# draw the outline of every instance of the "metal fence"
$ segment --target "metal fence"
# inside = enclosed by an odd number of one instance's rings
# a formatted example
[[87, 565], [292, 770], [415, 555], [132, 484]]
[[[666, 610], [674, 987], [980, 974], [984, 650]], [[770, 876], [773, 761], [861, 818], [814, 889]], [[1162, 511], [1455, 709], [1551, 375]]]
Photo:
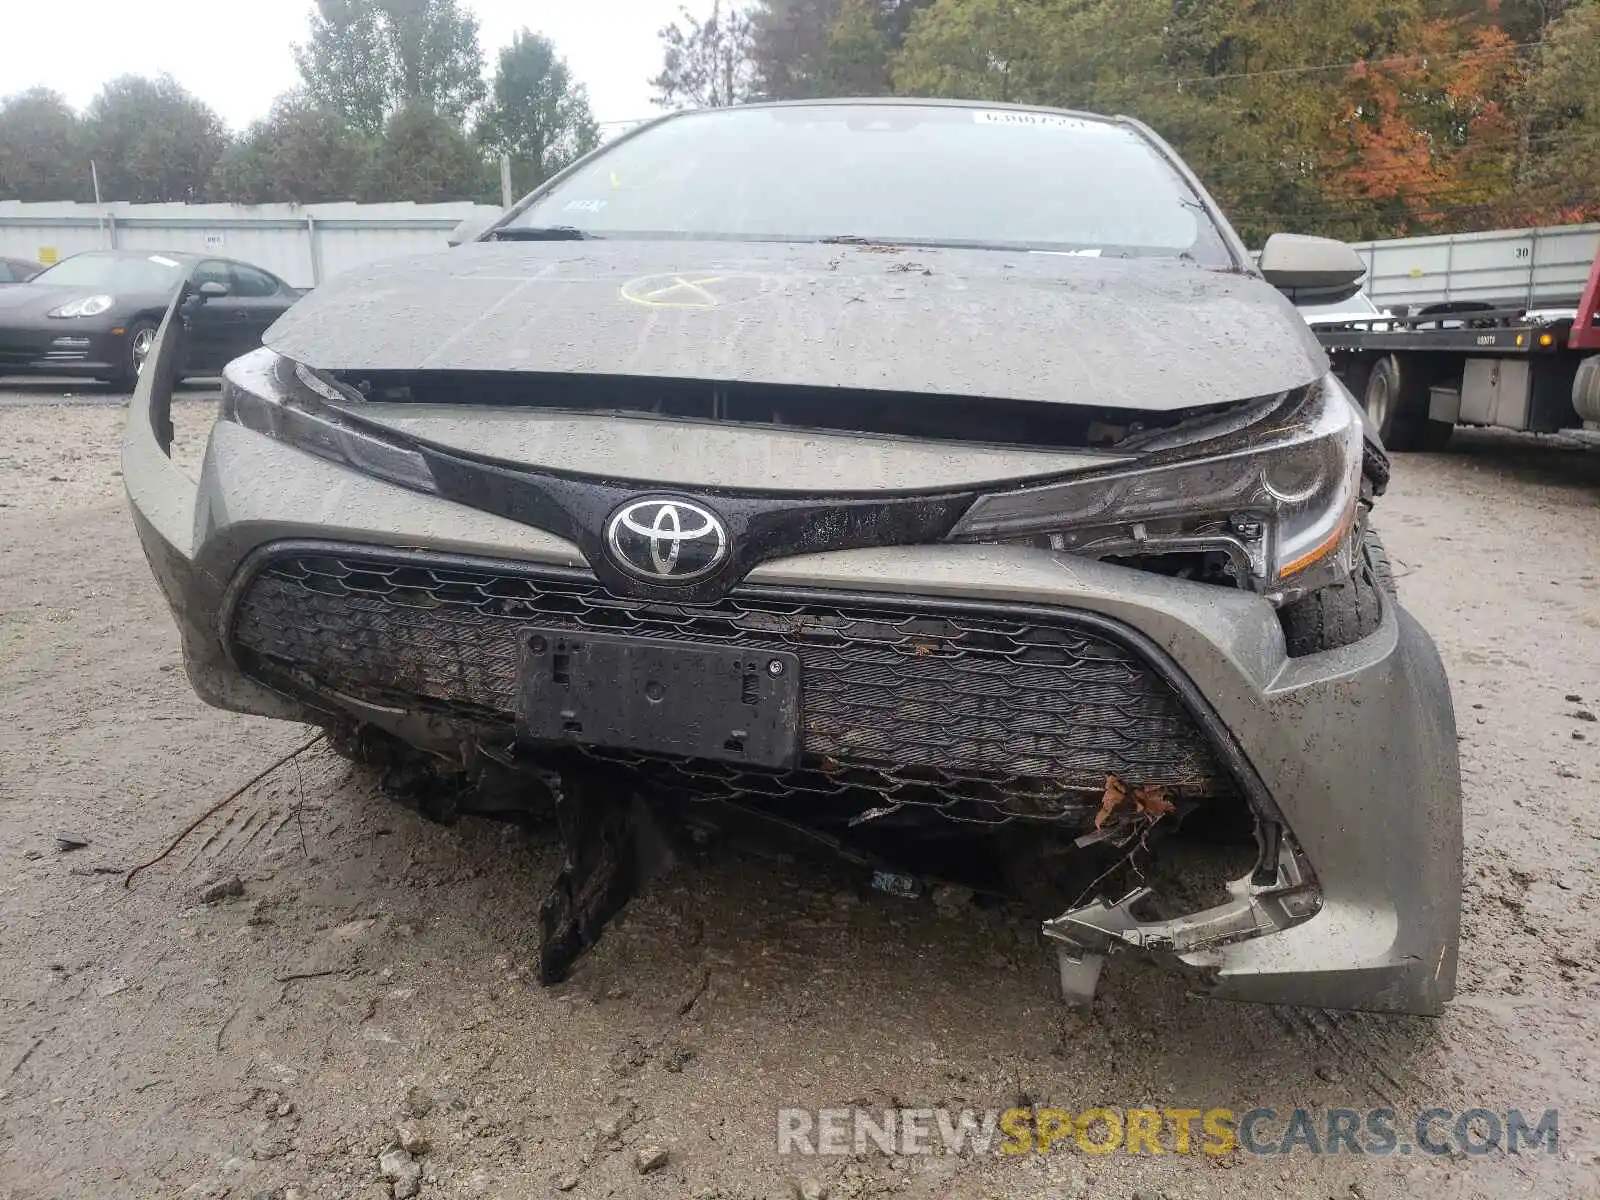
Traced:
[[468, 215], [496, 213], [500, 210], [469, 203], [418, 205], [407, 203], [368, 205], [349, 203], [301, 206], [283, 204], [248, 207], [231, 205], [26, 203], [0, 201], [0, 255], [49, 263], [85, 250], [111, 248], [215, 254], [259, 265], [298, 287], [315, 287], [342, 271], [378, 259], [445, 249], [448, 233]]

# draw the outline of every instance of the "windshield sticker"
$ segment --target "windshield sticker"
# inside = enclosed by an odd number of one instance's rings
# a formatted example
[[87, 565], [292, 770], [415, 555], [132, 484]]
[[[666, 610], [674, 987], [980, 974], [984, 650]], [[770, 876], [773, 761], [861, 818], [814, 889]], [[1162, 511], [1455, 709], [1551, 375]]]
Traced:
[[998, 110], [978, 110], [973, 113], [974, 122], [978, 124], [1057, 129], [1084, 130], [1094, 128], [1094, 123], [1082, 119], [1053, 114], [1022, 111]]
[[572, 212], [582, 212], [594, 214], [600, 213], [607, 207], [609, 202], [604, 199], [573, 199], [566, 204], [563, 211]]
[[181, 265], [176, 261], [160, 255], [149, 255], [148, 260], [158, 265], [169, 268], [176, 269]]

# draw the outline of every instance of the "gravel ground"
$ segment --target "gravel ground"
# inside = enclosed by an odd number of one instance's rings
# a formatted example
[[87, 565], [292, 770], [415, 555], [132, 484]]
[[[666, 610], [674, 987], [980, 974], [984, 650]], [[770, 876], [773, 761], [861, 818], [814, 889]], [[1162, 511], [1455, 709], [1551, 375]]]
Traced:
[[[718, 858], [679, 870], [634, 904], [564, 986], [532, 985], [537, 903], [557, 865], [549, 842], [487, 823], [436, 828], [383, 801], [369, 778], [319, 747], [245, 794], [125, 891], [120, 873], [156, 853], [196, 816], [305, 738], [303, 729], [211, 711], [194, 700], [180, 666], [175, 633], [132, 534], [116, 468], [121, 411], [108, 403], [44, 406], [0, 393], [0, 962], [0, 1196], [390, 1197], [379, 1157], [399, 1139], [413, 1147], [422, 1197], [944, 1197], [1580, 1197], [1600, 1191], [1596, 1039], [1600, 754], [1600, 702], [1600, 456], [1501, 435], [1464, 436], [1450, 455], [1402, 457], [1380, 517], [1406, 602], [1437, 635], [1455, 683], [1467, 792], [1467, 886], [1460, 996], [1440, 1021], [1230, 1006], [1188, 997], [1179, 976], [1130, 954], [1113, 960], [1092, 1016], [1070, 1014], [1053, 999], [1052, 965], [1027, 927], [995, 912], [950, 913], [860, 890], [851, 878]], [[1088, 1156], [780, 1159], [774, 1139], [779, 1106], [1009, 1107], [1019, 1103], [1209, 1108], [1560, 1109], [1559, 1154], [1420, 1157]], [[213, 404], [192, 398], [177, 405], [180, 459], [197, 462]], [[207, 882], [234, 877], [243, 893], [205, 900]], [[663, 1150], [666, 1163], [641, 1173], [647, 1148]]]

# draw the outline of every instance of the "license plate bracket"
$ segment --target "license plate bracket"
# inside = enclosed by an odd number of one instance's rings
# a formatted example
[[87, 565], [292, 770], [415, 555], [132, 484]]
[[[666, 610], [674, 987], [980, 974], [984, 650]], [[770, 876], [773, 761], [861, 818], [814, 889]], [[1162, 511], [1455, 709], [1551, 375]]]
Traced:
[[531, 629], [523, 637], [518, 733], [532, 741], [572, 743], [778, 768], [794, 766], [799, 747], [800, 663], [795, 653], [554, 629]]

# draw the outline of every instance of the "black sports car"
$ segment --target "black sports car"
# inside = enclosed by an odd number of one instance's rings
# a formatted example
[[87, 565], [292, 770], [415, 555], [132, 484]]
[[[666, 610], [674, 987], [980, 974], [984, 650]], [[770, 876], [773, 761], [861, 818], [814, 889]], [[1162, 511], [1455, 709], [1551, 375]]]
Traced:
[[0, 290], [0, 375], [38, 375], [88, 377], [132, 389], [171, 300], [181, 285], [191, 285], [184, 310], [184, 375], [218, 374], [227, 362], [258, 347], [264, 332], [302, 293], [263, 269], [235, 261], [192, 254], [125, 250], [87, 252], [70, 257], [23, 283]]

